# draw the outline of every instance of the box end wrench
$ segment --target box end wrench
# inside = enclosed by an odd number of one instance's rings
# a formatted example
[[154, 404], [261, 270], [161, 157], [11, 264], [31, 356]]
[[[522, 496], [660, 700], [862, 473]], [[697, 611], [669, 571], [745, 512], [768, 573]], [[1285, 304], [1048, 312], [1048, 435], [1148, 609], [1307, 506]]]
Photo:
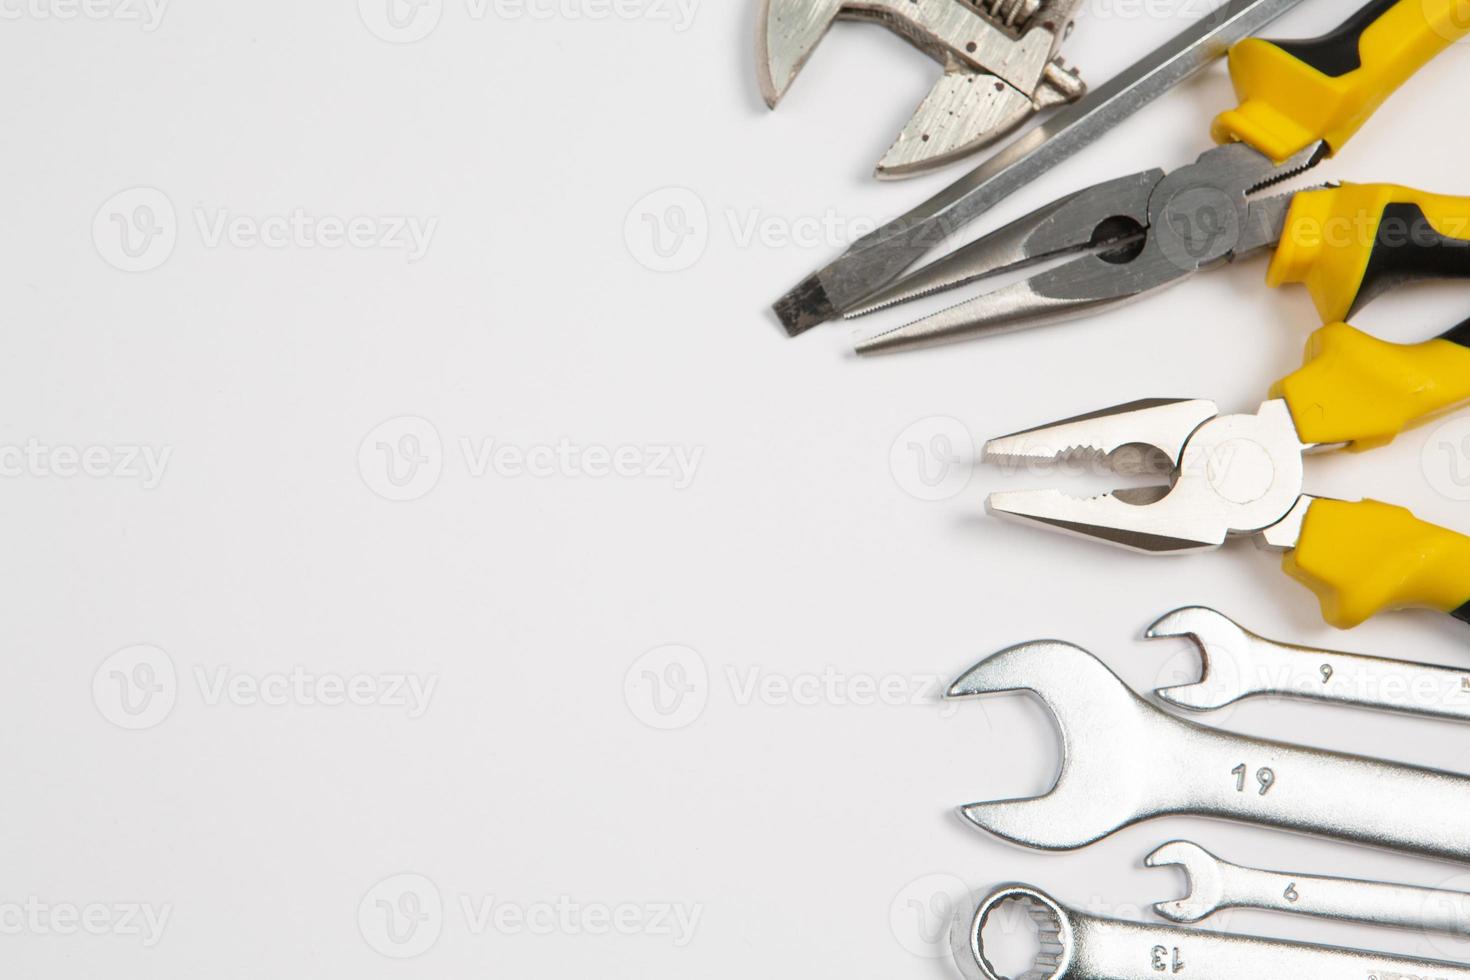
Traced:
[[1421, 977], [1436, 980], [1470, 980], [1470, 966], [1435, 960], [1417, 960], [1349, 948], [1307, 944], [1173, 926], [1153, 925], [1091, 915], [1065, 906], [1033, 886], [1015, 884], [999, 886], [980, 902], [972, 917], [959, 912], [950, 935], [955, 962], [968, 980], [1002, 980], [986, 954], [984, 931], [990, 917], [1003, 906], [1019, 902], [1036, 925], [1038, 950], [1033, 965], [1018, 980], [1156, 980], [1161, 976], [1181, 975], [1197, 980], [1238, 980], [1242, 978], [1292, 977], [1296, 980], [1340, 980], [1352, 977]]

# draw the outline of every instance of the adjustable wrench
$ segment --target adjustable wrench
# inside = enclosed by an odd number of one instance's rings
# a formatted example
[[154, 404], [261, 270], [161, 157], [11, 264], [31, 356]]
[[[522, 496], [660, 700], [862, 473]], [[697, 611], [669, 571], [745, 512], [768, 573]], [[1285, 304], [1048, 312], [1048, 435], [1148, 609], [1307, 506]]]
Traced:
[[1037, 641], [999, 652], [967, 671], [948, 691], [949, 699], [1018, 691], [1033, 694], [1049, 709], [1061, 738], [1061, 767], [1054, 787], [1041, 797], [976, 803], [961, 808], [962, 815], [981, 829], [1012, 842], [1049, 851], [1079, 848], [1141, 821], [1167, 815], [1193, 815], [1232, 820], [1450, 860], [1470, 863], [1470, 776], [1234, 734], [1177, 718], [1141, 699], [1090, 652], [1061, 641]]
[[958, 917], [950, 936], [955, 961], [968, 980], [1001, 980], [985, 953], [984, 928], [991, 914], [1007, 903], [1021, 903], [1038, 928], [1039, 949], [1033, 967], [1023, 975], [1023, 980], [1157, 980], [1162, 976], [1182, 975], [1193, 980], [1291, 977], [1297, 980], [1401, 980], [1470, 980], [1470, 966], [1435, 960], [1418, 960], [1347, 948], [1305, 944], [1171, 926], [1158, 926], [1090, 915], [1064, 906], [1034, 887], [1018, 884], [1001, 886], [982, 900], [972, 918]]
[[1204, 607], [1188, 607], [1166, 614], [1146, 630], [1146, 637], [1187, 637], [1198, 647], [1204, 665], [1200, 682], [1160, 689], [1154, 693], [1172, 706], [1199, 711], [1214, 710], [1251, 696], [1270, 695], [1330, 702], [1452, 720], [1470, 721], [1470, 672], [1440, 666], [1278, 643], [1254, 634], [1217, 611]]
[[1353, 921], [1376, 925], [1428, 930], [1458, 935], [1470, 935], [1470, 895], [1459, 892], [1345, 878], [1284, 874], [1239, 866], [1224, 861], [1198, 845], [1187, 841], [1171, 841], [1158, 848], [1144, 860], [1148, 867], [1178, 866], [1185, 872], [1190, 893], [1183, 899], [1155, 904], [1158, 915], [1175, 922], [1195, 923], [1226, 908], [1247, 908]]

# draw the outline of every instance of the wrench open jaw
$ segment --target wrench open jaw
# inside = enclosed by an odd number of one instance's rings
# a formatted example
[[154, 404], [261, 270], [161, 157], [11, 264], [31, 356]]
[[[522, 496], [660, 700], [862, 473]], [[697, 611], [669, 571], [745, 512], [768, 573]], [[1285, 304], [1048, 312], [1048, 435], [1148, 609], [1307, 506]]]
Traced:
[[1192, 923], [1201, 921], [1227, 906], [1225, 888], [1226, 865], [1222, 860], [1193, 842], [1176, 840], [1163, 844], [1145, 858], [1145, 866], [1152, 868], [1175, 866], [1185, 873], [1187, 893], [1182, 899], [1157, 903], [1153, 907], [1161, 917], [1175, 922]]
[[1234, 734], [1174, 717], [1142, 699], [1097, 658], [1080, 647], [1060, 641], [1037, 641], [1002, 650], [969, 670], [948, 689], [948, 699], [1005, 693], [1031, 693], [1048, 709], [1060, 740], [1061, 762], [1053, 789], [1038, 797], [973, 803], [961, 808], [961, 815], [976, 827], [1015, 844], [1053, 852], [1080, 848], [1139, 822], [1168, 815], [1192, 815], [1247, 823], [1457, 861], [1470, 861], [1470, 826], [1462, 817], [1470, 808], [1470, 776]]
[[1145, 633], [1146, 639], [1182, 637], [1192, 642], [1199, 652], [1202, 667], [1200, 680], [1194, 683], [1156, 689], [1156, 696], [1174, 706], [1197, 711], [1217, 710], [1267, 689], [1273, 661], [1263, 639], [1217, 611], [1202, 605], [1178, 609], [1166, 614], [1149, 626]]

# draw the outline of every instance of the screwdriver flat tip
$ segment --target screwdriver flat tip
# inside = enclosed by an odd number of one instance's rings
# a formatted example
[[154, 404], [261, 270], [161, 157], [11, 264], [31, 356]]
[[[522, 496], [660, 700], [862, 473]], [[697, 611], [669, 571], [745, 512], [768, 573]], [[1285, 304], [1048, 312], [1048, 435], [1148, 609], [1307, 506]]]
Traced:
[[839, 312], [831, 301], [819, 275], [813, 273], [777, 301], [772, 308], [789, 336], [795, 337], [820, 324], [835, 318]]

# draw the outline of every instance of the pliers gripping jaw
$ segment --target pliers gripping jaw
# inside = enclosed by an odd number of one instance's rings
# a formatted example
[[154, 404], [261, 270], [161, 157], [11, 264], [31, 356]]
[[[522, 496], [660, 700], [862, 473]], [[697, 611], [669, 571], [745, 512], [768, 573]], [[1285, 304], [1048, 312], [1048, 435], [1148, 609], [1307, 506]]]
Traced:
[[1305, 495], [1304, 453], [1347, 447], [1362, 449], [1386, 443], [1405, 427], [1470, 400], [1470, 329], [1463, 325], [1417, 346], [1388, 344], [1339, 322], [1320, 329], [1308, 344], [1308, 364], [1275, 386], [1275, 396], [1252, 415], [1220, 415], [1208, 401], [1153, 401], [1133, 403], [990, 441], [985, 458], [1005, 463], [1094, 458], [1116, 469], [1125, 448], [1145, 447], [1144, 458], [1166, 463], [1167, 484], [1117, 491], [1084, 501], [1053, 490], [993, 494], [987, 504], [992, 513], [1154, 554], [1184, 553], [1217, 547], [1233, 535], [1253, 535], [1263, 545], [1284, 551], [1283, 569], [1318, 593], [1327, 621], [1348, 628], [1387, 608], [1428, 607], [1470, 621], [1470, 537], [1422, 522], [1404, 509], [1371, 501], [1348, 502]]
[[1253, 195], [1311, 169], [1326, 153], [1319, 142], [1278, 164], [1243, 143], [1209, 149], [1194, 163], [1168, 174], [1156, 168], [1108, 181], [1053, 202], [911, 274], [846, 314], [855, 317], [1048, 261], [1067, 260], [1028, 279], [976, 297], [935, 314], [858, 343], [858, 353], [876, 353], [921, 347], [982, 335], [992, 335], [1077, 317], [1140, 297], [1194, 274], [1275, 244], [1281, 239], [1291, 195], [1253, 200]]
[[1255, 415], [1220, 415], [1213, 401], [1153, 401], [1134, 403], [992, 441], [984, 447], [987, 461], [1094, 458], [1116, 472], [1157, 472], [1164, 463], [1167, 484], [1125, 489], [1083, 499], [1053, 489], [992, 494], [987, 505], [992, 514], [1102, 540], [1133, 550], [1151, 554], [1185, 553], [1219, 548], [1230, 535], [1260, 532], [1288, 514], [1301, 494], [1303, 449], [1284, 401], [1267, 401]]

